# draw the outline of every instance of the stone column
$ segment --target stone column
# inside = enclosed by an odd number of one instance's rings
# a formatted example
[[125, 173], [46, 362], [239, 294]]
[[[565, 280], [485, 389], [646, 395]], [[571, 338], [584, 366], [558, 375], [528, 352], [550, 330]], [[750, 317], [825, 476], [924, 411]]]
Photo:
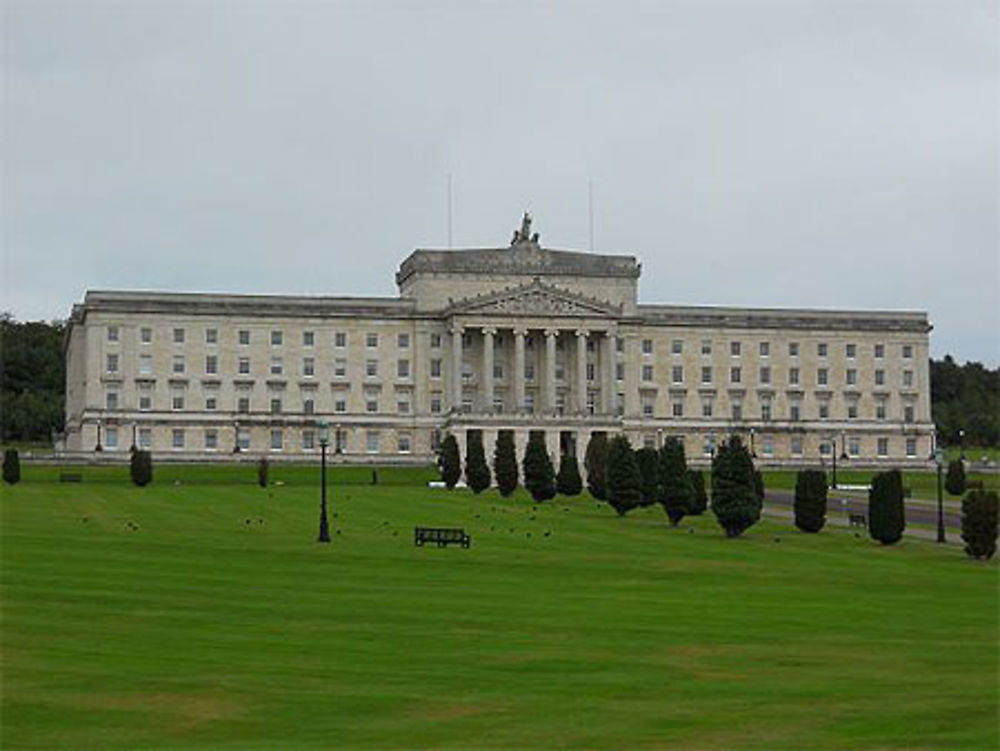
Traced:
[[602, 396], [602, 412], [607, 415], [615, 414], [615, 396], [617, 392], [616, 381], [616, 337], [612, 331], [607, 331], [603, 341], [603, 350], [601, 354], [601, 366], [603, 371]]
[[576, 330], [576, 337], [577, 359], [576, 408], [578, 413], [582, 415], [586, 414], [587, 408], [587, 380], [586, 375], [587, 353], [587, 342], [590, 331], [584, 330]]
[[497, 329], [492, 326], [486, 326], [481, 329], [484, 337], [483, 346], [482, 368], [483, 372], [481, 380], [482, 386], [482, 411], [487, 413], [493, 411], [494, 389], [494, 339]]
[[556, 338], [558, 334], [558, 329], [546, 329], [544, 332], [546, 339], [545, 386], [545, 410], [551, 414], [555, 412], [556, 406]]
[[643, 360], [639, 350], [639, 341], [633, 333], [625, 338], [625, 371], [624, 390], [625, 396], [624, 413], [627, 418], [636, 418], [640, 416], [641, 410], [639, 389], [640, 385], [640, 377]]
[[452, 340], [451, 354], [452, 358], [451, 391], [451, 396], [452, 410], [457, 413], [461, 411], [462, 403], [462, 371], [463, 327], [456, 325], [450, 329]]
[[513, 329], [514, 339], [513, 386], [514, 413], [521, 414], [525, 412], [525, 384], [524, 380], [525, 362], [525, 336], [527, 332], [525, 328], [517, 328]]

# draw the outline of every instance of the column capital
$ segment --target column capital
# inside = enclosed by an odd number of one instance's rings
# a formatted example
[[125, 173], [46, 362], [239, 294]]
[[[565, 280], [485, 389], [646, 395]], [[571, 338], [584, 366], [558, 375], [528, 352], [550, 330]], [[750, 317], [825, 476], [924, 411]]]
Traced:
[[585, 329], [577, 329], [574, 334], [579, 338], [587, 338], [590, 334], [589, 330]]
[[527, 327], [523, 326], [516, 326], [512, 328], [513, 334], [517, 337], [523, 337], [527, 335], [528, 331]]
[[453, 335], [460, 335], [464, 333], [464, 326], [460, 324], [452, 324], [449, 329], [449, 333]]
[[485, 335], [496, 335], [498, 330], [496, 325], [487, 325], [482, 327], [482, 333]]
[[548, 338], [554, 337], [558, 335], [561, 329], [555, 328], [546, 328], [544, 331], [544, 335]]

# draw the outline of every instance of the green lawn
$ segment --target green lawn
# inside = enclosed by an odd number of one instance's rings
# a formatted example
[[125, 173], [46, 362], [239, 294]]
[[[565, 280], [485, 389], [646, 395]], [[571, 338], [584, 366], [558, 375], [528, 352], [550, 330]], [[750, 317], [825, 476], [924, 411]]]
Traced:
[[[427, 471], [381, 470], [379, 486], [369, 486], [371, 470], [338, 470], [331, 494], [334, 543], [317, 545], [318, 470], [276, 468], [272, 477], [287, 484], [261, 489], [253, 485], [253, 468], [156, 468], [156, 484], [139, 490], [120, 481], [124, 470], [89, 470], [79, 486], [54, 483], [59, 470], [25, 466], [25, 483], [0, 491], [2, 587], [2, 749], [606, 748], [611, 749], [984, 749], [998, 746], [998, 564], [969, 561], [958, 545], [941, 546], [909, 538], [887, 549], [842, 528], [807, 536], [777, 523], [759, 524], [737, 540], [725, 540], [710, 514], [671, 530], [660, 510], [645, 509], [622, 519], [586, 497], [543, 504], [422, 488]], [[413, 547], [414, 524], [462, 525], [474, 536], [471, 550]]]

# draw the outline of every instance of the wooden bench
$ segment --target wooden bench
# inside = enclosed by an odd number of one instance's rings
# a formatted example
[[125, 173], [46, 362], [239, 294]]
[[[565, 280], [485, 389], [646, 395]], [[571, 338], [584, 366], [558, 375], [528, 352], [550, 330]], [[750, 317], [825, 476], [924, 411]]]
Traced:
[[81, 483], [83, 478], [81, 473], [76, 473], [62, 472], [59, 477], [59, 482], [64, 483]]
[[464, 548], [469, 548], [471, 541], [471, 537], [460, 528], [437, 528], [415, 527], [414, 534], [414, 541], [416, 546], [423, 546], [425, 542], [436, 543], [438, 547], [445, 547], [451, 543], [455, 543], [459, 544]]
[[863, 514], [849, 513], [849, 526], [853, 527], [858, 526], [862, 527], [866, 527], [866, 516]]

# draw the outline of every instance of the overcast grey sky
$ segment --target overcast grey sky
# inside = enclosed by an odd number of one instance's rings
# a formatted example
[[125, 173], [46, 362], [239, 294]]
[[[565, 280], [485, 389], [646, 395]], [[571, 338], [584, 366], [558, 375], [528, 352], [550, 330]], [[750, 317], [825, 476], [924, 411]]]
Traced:
[[997, 364], [1000, 359], [1000, 200], [997, 2], [962, 0], [587, 3], [351, 2], [7, 2], [3, 8], [2, 307], [22, 319], [64, 317], [89, 287], [393, 296], [395, 267], [412, 248], [447, 246], [447, 174], [453, 175], [454, 247], [505, 246], [527, 207], [547, 247], [588, 249], [588, 180], [593, 180], [596, 250], [634, 253], [644, 263], [639, 295], [644, 302], [928, 310], [934, 325], [932, 352]]

